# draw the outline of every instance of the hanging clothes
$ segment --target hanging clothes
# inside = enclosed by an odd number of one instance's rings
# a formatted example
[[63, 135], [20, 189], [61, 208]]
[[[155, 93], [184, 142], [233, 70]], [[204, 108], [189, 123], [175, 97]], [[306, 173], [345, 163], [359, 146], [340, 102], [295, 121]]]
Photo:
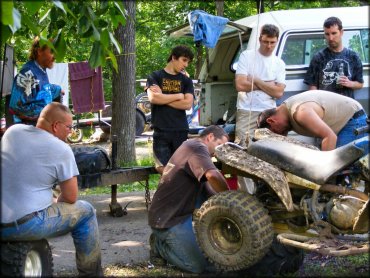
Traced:
[[94, 69], [90, 68], [90, 67], [87, 61], [86, 62], [68, 63], [70, 82], [71, 96], [73, 107], [74, 113], [97, 112], [105, 108], [105, 103], [103, 90], [102, 77], [102, 71], [100, 66]]
[[61, 101], [64, 105], [68, 107], [69, 103], [69, 80], [68, 63], [54, 63], [52, 69], [46, 69], [47, 74], [49, 79], [49, 82], [53, 84], [57, 84], [61, 86], [63, 91], [64, 91], [64, 95], [61, 96], [62, 101]]
[[211, 15], [201, 10], [194, 10], [188, 14], [188, 20], [194, 36], [194, 40], [197, 44], [202, 43], [205, 47], [213, 48], [216, 46], [218, 39], [224, 29], [226, 25], [229, 21], [229, 19], [223, 17]]

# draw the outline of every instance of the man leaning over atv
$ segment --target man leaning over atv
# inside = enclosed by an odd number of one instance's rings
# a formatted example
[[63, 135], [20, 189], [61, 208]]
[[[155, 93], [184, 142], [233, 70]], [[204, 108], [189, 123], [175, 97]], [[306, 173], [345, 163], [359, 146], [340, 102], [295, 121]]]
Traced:
[[[361, 127], [366, 126], [367, 115], [359, 102], [351, 98], [327, 91], [319, 90], [311, 90], [293, 96], [285, 100], [281, 105], [276, 108], [265, 110], [259, 116], [257, 122], [258, 128], [267, 128], [276, 133], [282, 135], [286, 135], [292, 130], [302, 135], [316, 137], [322, 139], [321, 148], [324, 151], [328, 151], [344, 145], [362, 137], [367, 136], [367, 133], [355, 135], [354, 130]], [[369, 147], [365, 144], [363, 146], [365, 154], [369, 153]]]

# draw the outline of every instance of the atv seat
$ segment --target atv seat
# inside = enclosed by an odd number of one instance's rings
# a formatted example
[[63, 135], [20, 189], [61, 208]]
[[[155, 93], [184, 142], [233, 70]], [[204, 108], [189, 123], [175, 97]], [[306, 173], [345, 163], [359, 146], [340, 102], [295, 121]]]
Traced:
[[295, 175], [319, 184], [324, 184], [333, 174], [349, 165], [364, 155], [364, 151], [361, 149], [355, 146], [355, 141], [331, 151], [325, 151], [313, 150], [293, 143], [282, 141], [273, 141], [266, 139], [251, 143], [248, 149], [248, 153], [254, 156], [272, 164], [282, 169]]

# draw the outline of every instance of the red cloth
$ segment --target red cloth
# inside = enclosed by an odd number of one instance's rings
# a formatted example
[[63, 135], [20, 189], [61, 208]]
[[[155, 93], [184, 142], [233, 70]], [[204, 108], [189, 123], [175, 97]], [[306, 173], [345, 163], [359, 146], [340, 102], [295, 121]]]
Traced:
[[238, 183], [237, 176], [235, 175], [231, 175], [231, 176], [227, 178], [225, 177], [226, 180], [228, 185], [229, 190], [237, 190], [238, 188]]
[[96, 112], [105, 108], [105, 103], [103, 91], [102, 74], [101, 66], [94, 69], [90, 68], [88, 62], [79, 62], [75, 63], [68, 63], [71, 94], [72, 101], [74, 113]]

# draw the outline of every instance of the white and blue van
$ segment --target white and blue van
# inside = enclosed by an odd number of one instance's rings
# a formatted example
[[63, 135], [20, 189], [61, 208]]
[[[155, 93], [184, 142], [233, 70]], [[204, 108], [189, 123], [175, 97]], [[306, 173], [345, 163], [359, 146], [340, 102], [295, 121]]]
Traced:
[[[199, 125], [206, 125], [214, 124], [223, 118], [225, 111], [235, 108], [237, 93], [234, 82], [235, 71], [240, 53], [244, 50], [258, 48], [260, 44], [258, 40], [260, 28], [263, 24], [269, 23], [278, 26], [280, 30], [280, 37], [274, 53], [285, 62], [287, 86], [283, 97], [278, 100], [278, 104], [289, 96], [305, 91], [309, 88], [303, 81], [308, 66], [314, 54], [319, 50], [326, 47], [323, 30], [323, 23], [329, 16], [335, 16], [341, 19], [344, 31], [343, 42], [345, 47], [350, 48], [358, 53], [363, 63], [364, 86], [361, 90], [355, 91], [355, 97], [363, 106], [369, 115], [369, 5], [360, 7], [324, 8], [274, 11], [247, 17], [227, 24], [215, 47], [208, 50], [208, 56], [200, 71], [199, 80], [201, 85], [200, 106], [200, 112]], [[170, 31], [170, 36], [193, 36], [189, 25], [184, 25]]]

